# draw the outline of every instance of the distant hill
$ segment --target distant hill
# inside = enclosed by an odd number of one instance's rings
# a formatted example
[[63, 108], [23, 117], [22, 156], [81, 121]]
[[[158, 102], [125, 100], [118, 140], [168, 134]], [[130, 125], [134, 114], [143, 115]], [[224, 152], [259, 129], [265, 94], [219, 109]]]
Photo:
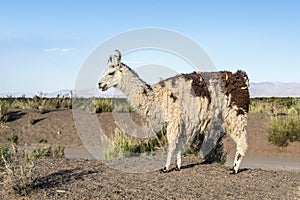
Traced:
[[3, 92], [5, 93], [0, 93], [0, 98], [13, 97], [21, 97], [23, 96], [28, 97], [32, 97], [36, 94], [33, 93], [30, 93], [26, 92], [28, 93], [24, 92], [26, 93], [16, 92]]
[[[290, 83], [276, 82], [261, 82], [259, 83], [250, 83], [250, 93], [251, 97], [300, 97], [300, 83], [288, 82]], [[106, 92], [102, 92], [96, 88], [88, 89], [84, 91], [77, 92], [73, 92], [78, 96], [89, 97], [95, 96], [118, 97], [126, 97], [123, 93], [115, 89], [110, 89]], [[49, 93], [44, 93], [43, 96], [48, 97], [57, 97], [57, 95], [62, 96], [66, 96], [64, 97], [70, 96], [70, 88], [61, 90]], [[5, 97], [9, 96], [16, 97], [21, 97], [23, 94], [26, 97], [32, 97], [39, 94], [37, 93], [30, 93], [10, 92], [5, 93], [0, 93], [0, 97]]]
[[58, 94], [61, 98], [62, 96], [69, 97], [70, 95], [70, 91], [72, 90], [67, 89], [63, 89], [65, 90], [61, 90], [49, 93], [44, 93], [40, 94], [39, 92], [34, 93], [14, 92], [10, 92], [0, 93], [0, 98], [7, 97], [20, 97], [24, 96], [28, 98], [30, 98], [36, 96], [36, 95], [44, 97], [48, 97], [52, 98], [53, 97], [57, 97]]
[[250, 93], [251, 97], [300, 97], [300, 83], [296, 83], [292, 82], [288, 83], [276, 82], [262, 82], [258, 83], [250, 83]]

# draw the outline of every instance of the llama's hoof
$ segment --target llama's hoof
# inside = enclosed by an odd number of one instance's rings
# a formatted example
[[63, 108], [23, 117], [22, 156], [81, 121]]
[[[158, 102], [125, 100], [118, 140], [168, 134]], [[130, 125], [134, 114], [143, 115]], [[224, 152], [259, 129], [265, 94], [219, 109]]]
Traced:
[[233, 167], [231, 168], [230, 169], [230, 174], [237, 174], [237, 173]]
[[176, 165], [175, 171], [180, 171], [180, 168]]
[[169, 170], [168, 171], [166, 167], [162, 169], [161, 170], [162, 173], [166, 173], [170, 171]]

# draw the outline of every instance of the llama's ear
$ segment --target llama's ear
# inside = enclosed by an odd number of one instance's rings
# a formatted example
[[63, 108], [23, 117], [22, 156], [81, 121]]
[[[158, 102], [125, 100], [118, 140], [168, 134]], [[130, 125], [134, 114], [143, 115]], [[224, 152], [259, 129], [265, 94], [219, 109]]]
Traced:
[[108, 64], [113, 62], [113, 57], [114, 56], [110, 55], [108, 60], [107, 63]]
[[122, 65], [121, 66], [121, 62], [118, 66], [118, 70], [121, 72], [123, 72], [124, 69]]
[[122, 54], [121, 53], [119, 50], [115, 50], [116, 54], [117, 53], [116, 57], [118, 62], [120, 63]]

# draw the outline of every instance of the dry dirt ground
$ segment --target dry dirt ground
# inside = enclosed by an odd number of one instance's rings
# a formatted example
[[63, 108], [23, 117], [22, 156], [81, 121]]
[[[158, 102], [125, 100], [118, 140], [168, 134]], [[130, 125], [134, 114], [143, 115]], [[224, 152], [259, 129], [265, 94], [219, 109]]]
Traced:
[[[144, 173], [128, 173], [112, 169], [98, 161], [87, 159], [43, 159], [39, 161], [38, 170], [34, 191], [27, 197], [19, 197], [6, 190], [0, 177], [0, 199], [126, 199], [300, 199], [300, 171], [279, 171], [243, 168], [238, 175], [230, 175], [228, 167], [218, 164], [199, 164], [199, 160], [191, 156], [183, 157], [183, 168], [180, 172], [174, 171], [165, 174], [155, 171]], [[6, 143], [8, 138], [14, 134], [18, 135], [20, 143], [35, 144], [42, 140], [47, 140], [48, 144], [55, 145], [62, 145], [66, 147], [79, 149], [83, 148], [81, 142], [76, 132], [71, 110], [54, 110], [44, 114], [40, 114], [31, 110], [11, 110], [9, 119], [4, 128], [0, 129], [0, 144]], [[252, 156], [267, 156], [271, 159], [279, 156], [292, 159], [300, 158], [300, 143], [291, 143], [287, 148], [279, 148], [267, 142], [266, 127], [269, 119], [267, 115], [261, 114], [249, 114], [249, 149], [248, 154]], [[100, 125], [107, 133], [112, 134], [116, 125], [110, 113], [97, 114]], [[225, 149], [229, 154], [234, 152], [235, 146], [229, 138], [224, 138]], [[140, 121], [140, 117], [135, 114], [131, 114], [133, 121]], [[29, 122], [33, 119], [38, 121], [33, 125]]]

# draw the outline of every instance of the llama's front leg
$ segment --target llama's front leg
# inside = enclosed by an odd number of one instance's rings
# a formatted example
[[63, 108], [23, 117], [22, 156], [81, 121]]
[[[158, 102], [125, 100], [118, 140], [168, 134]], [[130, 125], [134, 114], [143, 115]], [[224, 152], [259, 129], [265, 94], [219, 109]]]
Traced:
[[164, 169], [162, 169], [162, 173], [163, 171], [164, 173], [169, 171], [170, 170], [171, 158], [172, 160], [172, 155], [175, 149], [176, 143], [174, 142], [175, 143], [170, 144], [172, 143], [169, 143], [168, 150], [168, 152], [166, 164]]
[[169, 167], [171, 163], [172, 155], [175, 149], [174, 146], [176, 146], [177, 156], [177, 164], [175, 169], [176, 171], [180, 171], [181, 165], [181, 143], [180, 141], [176, 144], [178, 145], [174, 145], [174, 144], [169, 146], [168, 154], [167, 159], [166, 165], [164, 169], [163, 168], [163, 172], [167, 172], [169, 171]]
[[181, 150], [177, 151], [177, 164], [175, 169], [176, 171], [180, 171], [181, 165]]
[[[170, 122], [168, 125], [167, 130], [168, 149], [168, 152], [167, 159], [165, 167], [162, 171], [164, 172], [168, 172], [170, 170], [170, 166], [173, 152], [174, 152], [178, 143], [179, 129], [180, 131], [179, 124], [179, 123]], [[181, 160], [180, 163], [181, 165]]]
[[176, 171], [180, 171], [182, 159], [181, 161], [181, 154], [182, 142], [183, 142], [180, 136], [179, 138], [176, 149], [177, 153], [177, 164], [175, 169]]

